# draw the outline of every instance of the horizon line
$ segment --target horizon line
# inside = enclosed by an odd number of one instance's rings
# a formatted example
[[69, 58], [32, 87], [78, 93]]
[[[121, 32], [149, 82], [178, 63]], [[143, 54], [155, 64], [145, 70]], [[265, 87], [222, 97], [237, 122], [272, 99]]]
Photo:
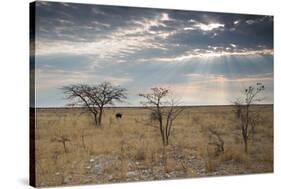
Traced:
[[[49, 106], [31, 107], [30, 105], [30, 108], [41, 109], [59, 109], [82, 108], [86, 108], [88, 107], [78, 106], [72, 106], [74, 107], [66, 106]], [[210, 106], [208, 107], [223, 106], [235, 106], [235, 104], [214, 104], [210, 105], [184, 105], [174, 106], [177, 107], [203, 107]], [[141, 108], [152, 107], [154, 106], [106, 106], [103, 108]], [[255, 106], [270, 105], [274, 105], [274, 103], [262, 103], [258, 104], [250, 104]], [[168, 106], [161, 106], [164, 107], [170, 107]]]

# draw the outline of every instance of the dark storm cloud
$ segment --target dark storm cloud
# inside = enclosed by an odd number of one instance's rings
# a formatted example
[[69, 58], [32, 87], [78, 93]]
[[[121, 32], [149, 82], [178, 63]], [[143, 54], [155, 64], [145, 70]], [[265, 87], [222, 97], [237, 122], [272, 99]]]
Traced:
[[[207, 48], [208, 45], [217, 46], [222, 46], [226, 47], [230, 44], [236, 44], [240, 48], [256, 48], [259, 46], [263, 46], [267, 48], [272, 48], [273, 40], [273, 24], [272, 17], [265, 16], [243, 15], [230, 14], [212, 13], [203, 13], [201, 14], [197, 12], [189, 14], [189, 12], [182, 12], [182, 14], [174, 16], [175, 21], [171, 23], [171, 27], [176, 27], [181, 25], [187, 27], [193, 28], [192, 27], [197, 24], [219, 23], [225, 26], [208, 31], [196, 29], [190, 31], [186, 31], [182, 30], [171, 36], [168, 40], [169, 43], [184, 44], [188, 44], [194, 47], [199, 48]], [[182, 20], [186, 20], [186, 22], [193, 20], [193, 24], [187, 24], [182, 22]], [[168, 14], [172, 17], [173, 17], [173, 14]]]
[[39, 37], [50, 39], [66, 40], [77, 41], [93, 41], [97, 38], [108, 35], [118, 29], [129, 25], [134, 26], [135, 25], [133, 21], [142, 19], [143, 18], [153, 18], [157, 13], [157, 11], [150, 10], [144, 9], [135, 9], [124, 7], [100, 6], [96, 6], [84, 4], [76, 4], [49, 2], [37, 2], [37, 7], [38, 25], [40, 25], [38, 29]]
[[[145, 20], [152, 20], [158, 15], [165, 13], [169, 15], [169, 20], [163, 20], [161, 25], [152, 25], [149, 30], [142, 33], [138, 33], [133, 35], [154, 35], [148, 32], [175, 32], [163, 39], [160, 38], [156, 35], [152, 37], [169, 47], [174, 44], [191, 46], [195, 48], [205, 48], [209, 45], [216, 46], [228, 46], [231, 42], [242, 48], [255, 48], [258, 46], [263, 46], [267, 48], [272, 48], [273, 40], [273, 24], [272, 17], [255, 15], [226, 14], [220, 13], [211, 13], [191, 11], [165, 10], [135, 8], [111, 6], [103, 6], [80, 4], [54, 3], [38, 2], [37, 10], [38, 22], [39, 24], [37, 33], [40, 39], [51, 40], [86, 41], [88, 42], [98, 40], [102, 38], [106, 38], [119, 29], [126, 28], [127, 26], [136, 27]], [[203, 24], [207, 25], [211, 23], [218, 23], [225, 26], [206, 31], [194, 26], [199, 26]], [[184, 28], [193, 28], [191, 31], [187, 30], [185, 32]]]

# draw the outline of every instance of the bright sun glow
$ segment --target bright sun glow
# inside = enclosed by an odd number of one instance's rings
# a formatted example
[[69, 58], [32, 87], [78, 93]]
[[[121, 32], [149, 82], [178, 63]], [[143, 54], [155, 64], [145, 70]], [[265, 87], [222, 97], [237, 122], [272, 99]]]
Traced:
[[203, 24], [202, 23], [194, 25], [204, 31], [210, 31], [214, 29], [223, 28], [224, 26], [224, 24], [217, 23]]

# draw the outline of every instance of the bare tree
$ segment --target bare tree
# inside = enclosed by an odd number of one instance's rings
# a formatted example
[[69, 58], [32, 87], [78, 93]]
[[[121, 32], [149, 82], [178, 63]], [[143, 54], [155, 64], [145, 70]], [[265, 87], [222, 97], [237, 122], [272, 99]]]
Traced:
[[69, 142], [70, 142], [70, 140], [67, 136], [63, 135], [61, 136], [55, 137], [51, 139], [51, 142], [57, 142], [62, 144], [64, 149], [64, 152], [67, 153], [68, 151], [67, 146], [66, 148], [66, 143]]
[[154, 120], [158, 122], [158, 126], [161, 136], [163, 145], [166, 146], [169, 144], [169, 138], [171, 133], [173, 122], [181, 112], [182, 112], [183, 108], [179, 107], [174, 99], [170, 96], [169, 95], [170, 91], [168, 89], [155, 87], [156, 88], [151, 88], [151, 93], [142, 94], [144, 93], [138, 94], [146, 100], [141, 102], [141, 103], [149, 109]]
[[244, 149], [245, 153], [248, 153], [248, 142], [249, 136], [251, 131], [253, 131], [258, 117], [255, 113], [255, 112], [251, 110], [252, 105], [263, 100], [259, 95], [265, 89], [264, 85], [261, 84], [263, 83], [256, 83], [256, 87], [250, 86], [243, 91], [244, 100], [239, 99], [234, 102], [236, 110], [236, 117], [238, 118], [240, 126], [244, 144]]
[[220, 154], [224, 152], [224, 142], [223, 138], [222, 138], [220, 133], [215, 130], [211, 128], [208, 128], [209, 134], [209, 139], [208, 146], [211, 145], [215, 147], [214, 154], [214, 156], [218, 156]]
[[127, 90], [118, 86], [114, 86], [110, 83], [108, 82], [104, 82], [98, 85], [84, 85], [86, 84], [71, 85], [62, 87], [62, 89], [68, 100], [70, 100], [74, 101], [71, 105], [75, 104], [74, 105], [86, 107], [87, 109], [93, 116], [95, 124], [97, 127], [101, 127], [103, 112], [104, 107], [107, 105], [113, 105], [115, 100], [116, 101], [121, 102], [125, 99], [126, 99], [126, 92]]

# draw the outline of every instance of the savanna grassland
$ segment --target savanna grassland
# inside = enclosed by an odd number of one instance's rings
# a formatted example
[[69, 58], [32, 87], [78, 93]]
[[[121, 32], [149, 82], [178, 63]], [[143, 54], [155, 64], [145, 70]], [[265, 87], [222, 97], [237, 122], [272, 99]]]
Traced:
[[[84, 113], [82, 108], [40, 108], [36, 110], [35, 146], [36, 150], [36, 186], [71, 185], [93, 183], [104, 183], [183, 178], [206, 176], [244, 174], [273, 172], [273, 105], [259, 105], [252, 108], [258, 115], [258, 121], [255, 128], [250, 136], [248, 154], [244, 153], [242, 136], [233, 106], [217, 106], [185, 107], [183, 111], [174, 122], [168, 147], [163, 147], [159, 130], [155, 127], [157, 123], [150, 119], [150, 111], [144, 108], [105, 108], [101, 128], [94, 127], [92, 116], [88, 113]], [[210, 133], [210, 128], [218, 133], [224, 144], [224, 151], [218, 154], [214, 144], [218, 138]], [[122, 113], [122, 118], [118, 120], [115, 116], [118, 112]]]

